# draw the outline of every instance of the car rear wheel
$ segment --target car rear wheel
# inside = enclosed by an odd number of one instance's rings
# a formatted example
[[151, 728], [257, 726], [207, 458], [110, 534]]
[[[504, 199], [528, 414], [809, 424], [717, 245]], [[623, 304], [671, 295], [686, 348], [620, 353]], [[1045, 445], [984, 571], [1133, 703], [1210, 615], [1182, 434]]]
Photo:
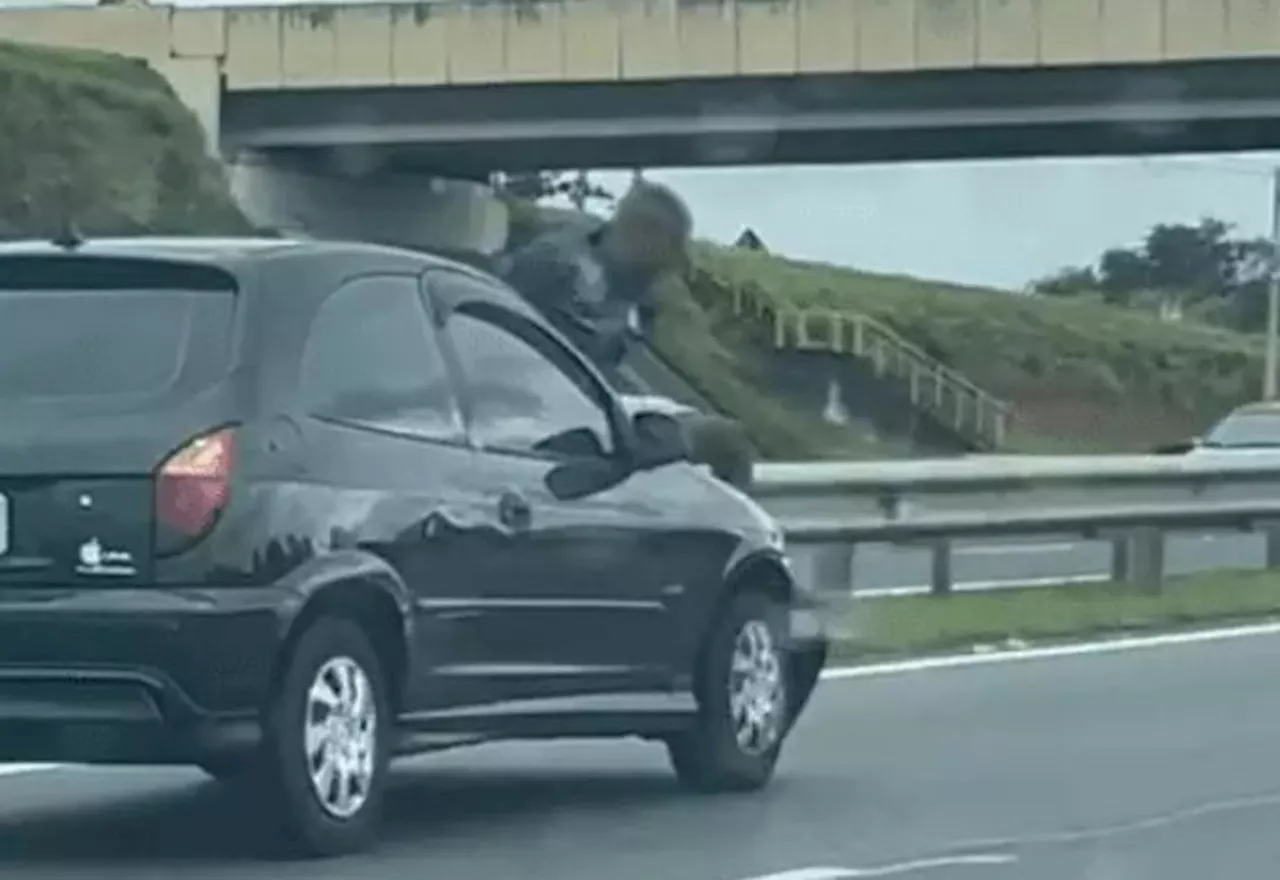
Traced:
[[383, 673], [368, 638], [356, 623], [341, 618], [321, 618], [299, 637], [283, 675], [277, 701], [270, 713], [261, 779], [283, 826], [286, 842], [301, 856], [333, 856], [367, 849], [375, 840], [380, 818], [389, 753], [390, 718]]
[[699, 708], [696, 723], [688, 730], [666, 742], [674, 770], [682, 784], [694, 790], [706, 792], [745, 791], [762, 788], [771, 780], [789, 723], [788, 654], [785, 648], [785, 608], [761, 594], [745, 593], [734, 597], [712, 630], [704, 647], [696, 686]]

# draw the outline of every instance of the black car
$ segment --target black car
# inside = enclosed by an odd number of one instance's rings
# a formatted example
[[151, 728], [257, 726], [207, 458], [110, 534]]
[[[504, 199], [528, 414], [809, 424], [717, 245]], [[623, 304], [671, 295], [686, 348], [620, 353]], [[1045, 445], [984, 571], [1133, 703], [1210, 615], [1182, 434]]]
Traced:
[[806, 594], [794, 582], [777, 527], [751, 500], [688, 462], [678, 427], [663, 413], [626, 414], [597, 371], [519, 297], [488, 274], [438, 257], [368, 245], [300, 240], [139, 239], [0, 246], [0, 761], [198, 764], [214, 776], [250, 787], [303, 853], [334, 854], [368, 846], [375, 836], [388, 759], [396, 755], [496, 739], [636, 736], [665, 743], [680, 781], [702, 791], [759, 789], [771, 776], [782, 742], [814, 688], [827, 651]]

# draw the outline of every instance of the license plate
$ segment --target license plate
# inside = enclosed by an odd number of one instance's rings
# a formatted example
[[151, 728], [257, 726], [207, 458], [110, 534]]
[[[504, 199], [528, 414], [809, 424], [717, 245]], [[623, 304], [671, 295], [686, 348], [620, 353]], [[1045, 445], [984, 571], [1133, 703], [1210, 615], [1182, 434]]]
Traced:
[[10, 522], [9, 513], [9, 504], [8, 497], [4, 494], [0, 492], [0, 556], [8, 553], [9, 547]]

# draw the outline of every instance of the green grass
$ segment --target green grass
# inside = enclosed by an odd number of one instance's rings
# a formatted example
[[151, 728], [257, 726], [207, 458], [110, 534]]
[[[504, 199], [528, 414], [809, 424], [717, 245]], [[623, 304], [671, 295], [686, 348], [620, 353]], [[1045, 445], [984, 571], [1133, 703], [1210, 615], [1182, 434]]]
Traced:
[[176, 97], [162, 77], [137, 61], [97, 52], [50, 49], [0, 42], [0, 223], [0, 237], [44, 236], [56, 232], [68, 215], [85, 234], [199, 233], [228, 234], [248, 231], [249, 226], [232, 201], [219, 162], [206, 155], [203, 134], [196, 119]]
[[1016, 406], [1012, 447], [1028, 451], [1071, 452], [1137, 448], [1199, 430], [1230, 408], [1258, 394], [1262, 360], [1260, 339], [1192, 322], [1169, 324], [1143, 313], [1111, 307], [1101, 303], [1028, 296], [900, 276], [879, 275], [718, 246], [700, 245], [695, 260], [723, 289], [752, 284], [777, 303], [793, 307], [845, 310], [872, 316], [990, 392]]
[[1280, 573], [1272, 571], [1226, 571], [1169, 580], [1161, 594], [1147, 594], [1128, 584], [1105, 583], [961, 593], [946, 597], [916, 596], [855, 599], [839, 633], [837, 656], [845, 660], [969, 649], [977, 645], [999, 645], [1012, 639], [1027, 642], [1063, 640], [1082, 636], [1170, 630], [1197, 624], [1220, 623], [1280, 615]]
[[653, 344], [705, 396], [737, 419], [762, 455], [767, 458], [801, 459], [881, 457], [901, 451], [867, 436], [865, 427], [832, 425], [807, 408], [766, 390], [765, 367], [754, 361], [752, 348], [742, 334], [742, 327], [725, 312], [700, 307], [683, 283], [675, 280], [664, 287], [659, 314], [653, 332]]

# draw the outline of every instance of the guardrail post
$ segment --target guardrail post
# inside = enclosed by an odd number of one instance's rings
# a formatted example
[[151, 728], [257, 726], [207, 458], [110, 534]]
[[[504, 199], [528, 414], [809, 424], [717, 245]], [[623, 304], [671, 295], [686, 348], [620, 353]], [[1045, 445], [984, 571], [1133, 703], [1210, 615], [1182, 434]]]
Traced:
[[940, 540], [931, 543], [931, 594], [935, 596], [946, 596], [951, 594], [953, 585], [952, 564], [952, 546], [950, 541]]
[[1136, 530], [1133, 540], [1133, 563], [1132, 580], [1141, 590], [1158, 594], [1163, 587], [1165, 546], [1164, 535], [1159, 529], [1149, 527]]
[[1264, 529], [1265, 543], [1265, 564], [1268, 569], [1280, 568], [1280, 525], [1269, 525]]
[[1111, 541], [1111, 559], [1110, 572], [1111, 580], [1117, 582], [1128, 582], [1132, 576], [1131, 551], [1132, 536], [1126, 535], [1121, 537], [1114, 537]]
[[853, 591], [853, 563], [855, 544], [824, 544], [813, 548], [810, 555], [810, 573], [812, 590], [823, 595], [847, 595]]

